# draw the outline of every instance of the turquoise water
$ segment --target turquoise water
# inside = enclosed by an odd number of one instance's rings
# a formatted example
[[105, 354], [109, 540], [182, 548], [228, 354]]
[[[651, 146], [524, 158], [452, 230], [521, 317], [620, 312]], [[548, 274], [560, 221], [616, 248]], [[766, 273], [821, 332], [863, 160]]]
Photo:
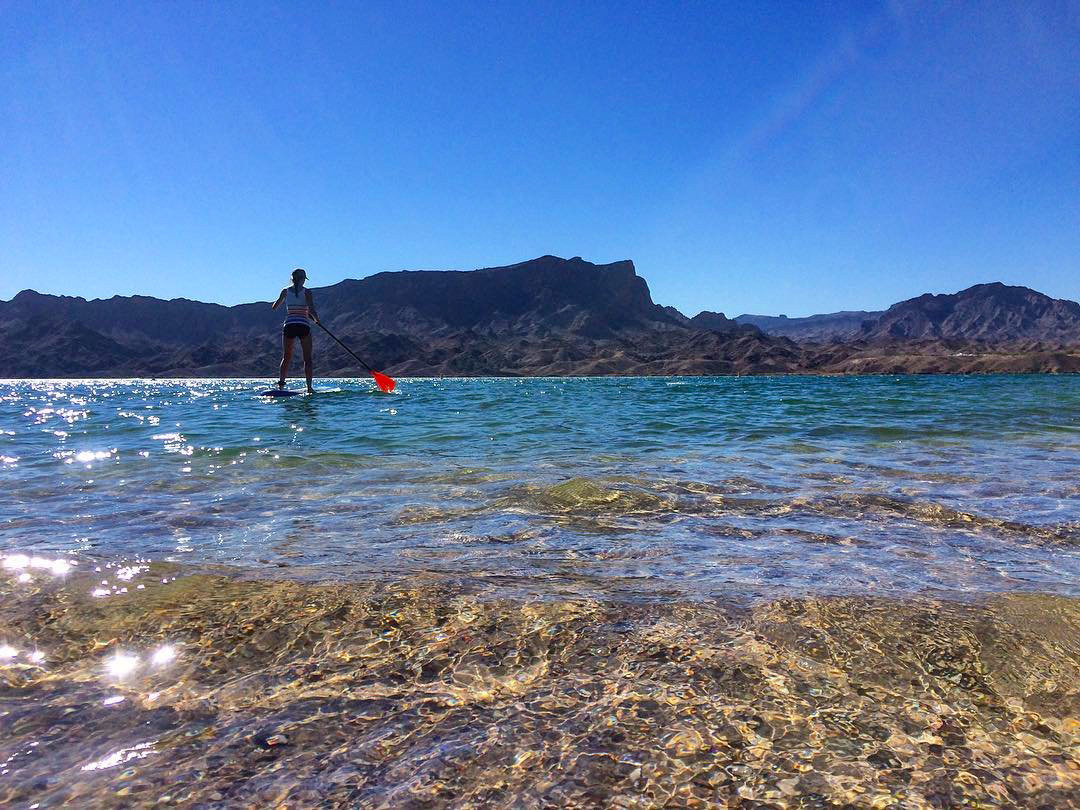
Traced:
[[904, 807], [1079, 807], [1080, 789], [1080, 376], [960, 377], [401, 380], [395, 395], [381, 395], [366, 381], [324, 381], [317, 396], [264, 401], [259, 380], [0, 382], [0, 805], [7, 807]]
[[345, 579], [432, 571], [527, 589], [550, 587], [648, 597], [657, 590], [752, 594], [789, 590], [834, 593], [978, 593], [1023, 589], [1080, 594], [1080, 378], [1073, 376], [1004, 376], [402, 380], [397, 395], [381, 395], [367, 380], [324, 383], [319, 395], [264, 402], [257, 380], [20, 382], [0, 386], [0, 509], [4, 549], [30, 554], [72, 552], [108, 561], [137, 557], [194, 564], [220, 564], [310, 579]]

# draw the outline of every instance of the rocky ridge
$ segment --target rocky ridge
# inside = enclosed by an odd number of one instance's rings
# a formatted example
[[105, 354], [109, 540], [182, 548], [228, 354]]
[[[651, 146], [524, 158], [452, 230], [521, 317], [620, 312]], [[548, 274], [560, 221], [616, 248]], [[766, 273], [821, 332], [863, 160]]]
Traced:
[[[792, 373], [892, 373], [950, 371], [1080, 371], [1080, 304], [1052, 299], [1030, 289], [988, 283], [952, 295], [922, 296], [895, 305], [883, 313], [850, 312], [796, 319], [741, 316], [735, 320], [708, 310], [689, 318], [673, 308], [654, 304], [647, 284], [629, 260], [599, 265], [582, 260], [545, 256], [527, 262], [472, 271], [392, 271], [313, 290], [324, 323], [371, 364], [397, 376], [729, 374]], [[263, 302], [228, 307], [185, 299], [164, 300], [141, 296], [91, 300], [26, 291], [0, 304], [0, 377], [161, 376], [269, 376], [276, 373], [281, 315]], [[319, 376], [353, 376], [360, 373], [352, 359], [316, 329]], [[802, 322], [796, 330], [778, 331], [775, 321]]]

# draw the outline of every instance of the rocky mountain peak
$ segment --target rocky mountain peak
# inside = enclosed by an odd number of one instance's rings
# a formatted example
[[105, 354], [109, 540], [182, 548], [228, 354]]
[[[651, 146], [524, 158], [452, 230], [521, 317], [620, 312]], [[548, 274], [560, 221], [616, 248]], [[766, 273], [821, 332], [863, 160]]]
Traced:
[[951, 338], [998, 343], [1021, 341], [1075, 342], [1080, 334], [1080, 303], [1052, 298], [1029, 288], [994, 282], [975, 285], [954, 294], [926, 294], [893, 305], [874, 322], [865, 324], [861, 336], [870, 339], [946, 339]]

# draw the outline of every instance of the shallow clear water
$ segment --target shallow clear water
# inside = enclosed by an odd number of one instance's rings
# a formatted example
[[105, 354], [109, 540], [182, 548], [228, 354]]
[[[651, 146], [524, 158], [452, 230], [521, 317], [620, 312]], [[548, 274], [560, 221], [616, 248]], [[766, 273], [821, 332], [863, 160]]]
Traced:
[[773, 593], [776, 589], [838, 593], [978, 593], [1023, 589], [1080, 594], [1080, 377], [1004, 376], [976, 377], [404, 380], [395, 396], [380, 395], [368, 381], [333, 383], [334, 391], [284, 401], [259, 399], [252, 381], [23, 382], [0, 387], [0, 508], [4, 548], [29, 552], [75, 551], [108, 559], [131, 555], [188, 563], [221, 563], [251, 569], [272, 566], [276, 575], [341, 578], [423, 571], [489, 578], [531, 589], [539, 584], [644, 596], [656, 588], [716, 592]]
[[382, 396], [366, 381], [325, 382], [332, 391], [286, 400], [260, 400], [258, 381], [0, 382], [0, 806], [658, 807], [1077, 807], [1080, 799], [1080, 376], [959, 377], [401, 380], [398, 394]]

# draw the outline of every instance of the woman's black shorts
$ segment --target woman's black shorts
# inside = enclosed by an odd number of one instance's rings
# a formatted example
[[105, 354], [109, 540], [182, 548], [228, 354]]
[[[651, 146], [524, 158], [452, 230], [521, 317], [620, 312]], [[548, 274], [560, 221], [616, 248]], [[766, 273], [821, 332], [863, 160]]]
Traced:
[[286, 338], [303, 338], [310, 335], [310, 327], [305, 324], [293, 323], [283, 325], [283, 336]]

